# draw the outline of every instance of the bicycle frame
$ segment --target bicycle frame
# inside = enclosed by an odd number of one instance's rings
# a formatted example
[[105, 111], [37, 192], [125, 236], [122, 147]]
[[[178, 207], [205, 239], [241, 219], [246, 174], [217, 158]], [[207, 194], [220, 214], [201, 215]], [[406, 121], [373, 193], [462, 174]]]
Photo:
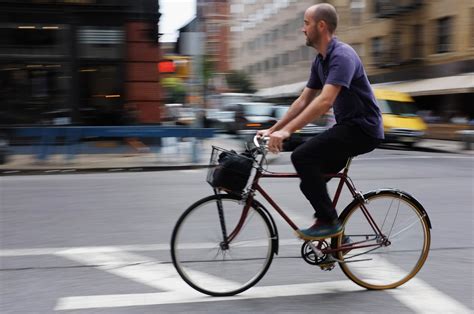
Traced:
[[[294, 231], [300, 230], [297, 226], [284, 211], [272, 198], [259, 183], [260, 179], [265, 178], [299, 178], [298, 173], [264, 173], [261, 167], [262, 162], [260, 162], [260, 166], [257, 170], [252, 182], [239, 222], [233, 231], [226, 237], [225, 224], [222, 224], [224, 240], [223, 244], [227, 246], [237, 235], [243, 226], [256, 192], [260, 193], [263, 197], [288, 224]], [[325, 177], [329, 179], [338, 178], [339, 182], [333, 200], [333, 207], [336, 207], [342, 191], [343, 187], [347, 187], [354, 199], [362, 198], [362, 194], [358, 192], [348, 174], [349, 167], [353, 158], [349, 158], [347, 163], [342, 172], [334, 174], [326, 174]], [[384, 242], [375, 244], [361, 244], [367, 241], [360, 241], [342, 245], [337, 248], [329, 248], [321, 250], [324, 254], [334, 253], [343, 250], [359, 248], [365, 248], [378, 246], [382, 246]], [[362, 211], [368, 222], [374, 231], [375, 236], [380, 236], [383, 240], [385, 237], [381, 231], [367, 209], [363, 204], [363, 199], [361, 205]], [[220, 207], [218, 212], [221, 212]]]

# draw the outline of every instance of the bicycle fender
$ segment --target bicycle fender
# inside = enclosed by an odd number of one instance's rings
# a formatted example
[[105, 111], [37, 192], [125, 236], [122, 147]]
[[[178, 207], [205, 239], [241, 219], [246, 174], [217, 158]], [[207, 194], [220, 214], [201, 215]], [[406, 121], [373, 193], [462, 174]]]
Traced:
[[357, 204], [374, 195], [383, 194], [396, 194], [412, 203], [420, 209], [426, 219], [429, 228], [432, 229], [432, 225], [428, 214], [425, 209], [417, 199], [408, 193], [397, 189], [389, 188], [383, 188], [381, 189], [373, 190], [368, 192], [364, 194], [360, 197], [354, 199], [350, 204], [345, 207], [340, 216], [340, 217], [344, 218], [347, 214], [348, 210]]
[[278, 255], [279, 249], [279, 239], [277, 227], [275, 222], [273, 218], [270, 214], [268, 210], [258, 201], [254, 199], [253, 202], [253, 206], [260, 209], [264, 214], [266, 217], [270, 222], [272, 229], [272, 240], [275, 254]]

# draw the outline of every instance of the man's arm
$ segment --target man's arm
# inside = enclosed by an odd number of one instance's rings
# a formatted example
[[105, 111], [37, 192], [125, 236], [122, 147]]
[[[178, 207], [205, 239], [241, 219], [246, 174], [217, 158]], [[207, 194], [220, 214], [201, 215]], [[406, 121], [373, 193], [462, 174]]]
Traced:
[[300, 129], [310, 122], [328, 112], [332, 106], [340, 91], [341, 87], [342, 86], [327, 84], [323, 87], [321, 94], [314, 99], [299, 115], [292, 120], [287, 123], [282, 129], [288, 131], [290, 134]]
[[282, 150], [283, 141], [287, 138], [294, 132], [299, 129], [300, 129], [310, 122], [326, 113], [332, 106], [342, 86], [327, 84], [323, 88], [321, 94], [318, 96], [308, 105], [295, 117], [278, 130], [271, 133], [268, 145], [269, 150], [276, 153]]
[[301, 113], [311, 102], [316, 96], [319, 90], [312, 89], [305, 87], [300, 96], [293, 102], [288, 110], [282, 118], [273, 126], [269, 129], [271, 133], [272, 132], [280, 130]]

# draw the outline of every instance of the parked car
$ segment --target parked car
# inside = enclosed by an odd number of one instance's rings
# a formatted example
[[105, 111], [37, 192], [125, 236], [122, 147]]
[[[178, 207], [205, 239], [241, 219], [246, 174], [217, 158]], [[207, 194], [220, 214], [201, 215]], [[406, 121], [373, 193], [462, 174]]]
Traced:
[[192, 108], [184, 106], [183, 104], [175, 103], [171, 103], [169, 104], [165, 104], [165, 108], [164, 119], [165, 124], [173, 124], [183, 126], [188, 126], [194, 124], [196, 120], [196, 110]]
[[249, 102], [247, 103], [240, 103], [233, 105], [233, 110], [235, 113], [235, 119], [234, 123], [230, 125], [229, 132], [235, 134], [245, 137], [247, 135], [255, 134], [257, 130], [269, 128], [277, 121], [273, 115], [273, 103], [253, 102]]
[[378, 89], [374, 89], [374, 93], [376, 97], [379, 106], [382, 112], [385, 137], [385, 142], [392, 143], [401, 143], [409, 147], [413, 146], [417, 142], [423, 137], [427, 128], [426, 124], [421, 117], [416, 114], [415, 102], [409, 94], [388, 90]]
[[224, 111], [216, 109], [208, 109], [206, 112], [206, 117], [208, 126], [217, 130], [217, 132], [224, 132], [228, 133], [232, 126], [235, 122], [235, 111]]
[[[324, 116], [313, 123], [309, 123], [301, 129], [293, 133], [290, 137], [284, 144], [284, 151], [293, 151], [296, 147], [300, 145], [309, 139], [325, 131], [328, 127], [328, 117]], [[273, 106], [273, 115], [277, 121], [281, 119], [288, 110], [290, 106]]]

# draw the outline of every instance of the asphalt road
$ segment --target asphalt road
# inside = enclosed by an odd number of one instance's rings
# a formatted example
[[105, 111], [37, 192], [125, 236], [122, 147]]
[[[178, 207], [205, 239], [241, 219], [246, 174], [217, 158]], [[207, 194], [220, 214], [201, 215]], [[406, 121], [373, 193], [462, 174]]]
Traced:
[[[358, 189], [364, 192], [383, 187], [395, 187], [413, 194], [427, 209], [433, 226], [431, 252], [425, 265], [416, 278], [403, 286], [391, 291], [367, 291], [348, 281], [337, 266], [332, 272], [324, 272], [305, 263], [300, 257], [300, 244], [295, 243], [291, 230], [275, 215], [283, 245], [265, 277], [258, 285], [239, 296], [228, 298], [214, 298], [196, 293], [183, 284], [170, 264], [169, 243], [172, 228], [182, 211], [196, 200], [212, 192], [204, 180], [206, 170], [191, 170], [159, 172], [59, 175], [15, 176], [0, 178], [0, 283], [1, 313], [48, 313], [56, 311], [70, 313], [334, 313], [472, 313], [474, 308], [472, 301], [474, 280], [473, 209], [474, 157], [465, 155], [418, 151], [379, 149], [354, 161], [350, 173]], [[266, 182], [265, 186], [298, 225], [311, 225], [311, 209], [300, 193], [295, 178]], [[288, 153], [272, 161], [270, 170], [291, 171]], [[349, 202], [348, 195], [344, 195], [340, 204]], [[163, 287], [164, 278], [170, 284]]]

